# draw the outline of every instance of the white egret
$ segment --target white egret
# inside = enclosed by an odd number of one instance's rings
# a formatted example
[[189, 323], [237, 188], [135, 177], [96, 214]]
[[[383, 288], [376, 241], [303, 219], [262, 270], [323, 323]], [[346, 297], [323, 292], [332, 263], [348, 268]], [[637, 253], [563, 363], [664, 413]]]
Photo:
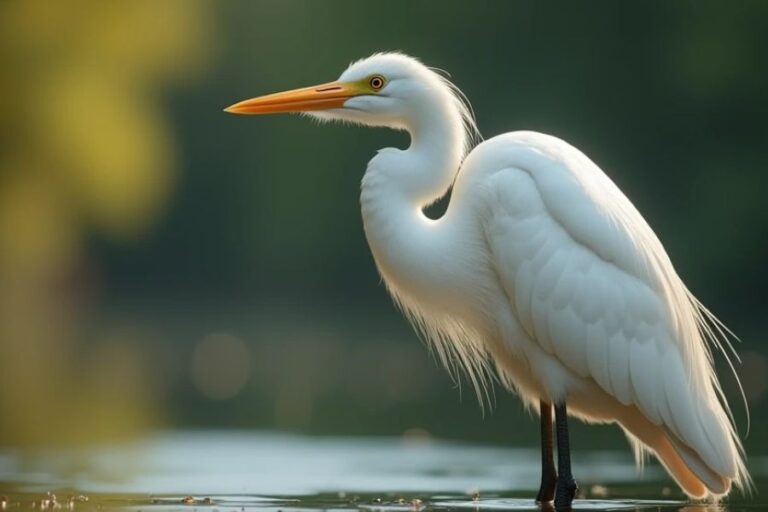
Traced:
[[[412, 141], [407, 149], [384, 148], [370, 161], [362, 181], [361, 201], [364, 229], [378, 269], [396, 303], [433, 344], [445, 365], [460, 363], [480, 394], [488, 371], [495, 371], [502, 382], [541, 413], [542, 477], [538, 501], [554, 500], [557, 508], [569, 508], [577, 487], [571, 472], [567, 425], [567, 414], [591, 423], [617, 423], [626, 432], [639, 462], [646, 451], [655, 455], [686, 494], [695, 498], [718, 497], [750, 484], [742, 447], [713, 366], [712, 350], [728, 343], [727, 330], [685, 287], [656, 236], [638, 211], [603, 171], [579, 150], [556, 137], [525, 131], [507, 133], [487, 140], [468, 152], [477, 132], [469, 106], [457, 87], [417, 60], [399, 53], [380, 53], [351, 64], [335, 82], [245, 100], [225, 109], [236, 114], [305, 113], [323, 120], [336, 120], [408, 131]], [[447, 212], [438, 220], [429, 219], [422, 210], [453, 188]], [[552, 451], [552, 410], [554, 406], [558, 455], [556, 470]]]

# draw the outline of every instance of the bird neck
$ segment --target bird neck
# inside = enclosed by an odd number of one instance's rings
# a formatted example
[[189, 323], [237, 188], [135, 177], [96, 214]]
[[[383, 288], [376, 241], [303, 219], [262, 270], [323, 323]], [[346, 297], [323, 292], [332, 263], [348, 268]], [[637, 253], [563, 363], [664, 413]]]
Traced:
[[450, 100], [423, 103], [415, 107], [405, 125], [411, 139], [411, 145], [405, 150], [390, 148], [382, 149], [369, 163], [362, 185], [362, 207], [377, 205], [381, 200], [389, 204], [393, 201], [420, 210], [445, 195], [453, 183], [466, 150], [468, 136], [459, 107]]
[[411, 204], [421, 209], [438, 200], [447, 193], [455, 179], [464, 155], [466, 140], [464, 125], [458, 112], [434, 110], [420, 117], [410, 125], [411, 146], [402, 153], [399, 172], [393, 169], [388, 174], [392, 181], [391, 185], [400, 191]]
[[423, 208], [446, 194], [453, 183], [464, 155], [466, 136], [461, 114], [456, 107], [444, 105], [436, 106], [422, 105], [407, 127], [411, 137], [411, 145], [405, 150], [387, 148], [382, 150], [370, 161], [362, 183], [361, 202], [365, 233], [380, 272], [391, 291], [402, 300], [404, 295], [413, 300], [434, 302], [437, 297], [428, 297], [424, 294], [439, 294], [442, 287], [447, 283], [449, 244], [456, 238], [447, 237], [449, 212], [440, 219], [432, 220], [423, 213]]

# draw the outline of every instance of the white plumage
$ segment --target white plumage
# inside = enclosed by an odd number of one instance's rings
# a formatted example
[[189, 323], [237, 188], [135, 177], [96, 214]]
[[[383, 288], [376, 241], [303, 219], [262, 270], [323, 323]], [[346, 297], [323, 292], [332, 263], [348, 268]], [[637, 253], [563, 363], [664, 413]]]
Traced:
[[[749, 484], [741, 447], [714, 371], [709, 341], [720, 348], [724, 327], [695, 300], [678, 276], [659, 240], [634, 206], [597, 165], [572, 146], [554, 137], [532, 132], [513, 132], [486, 140], [464, 158], [474, 132], [474, 121], [460, 93], [445, 79], [409, 56], [382, 53], [352, 64], [335, 84], [360, 84], [372, 77], [382, 77], [385, 86], [345, 97], [343, 104], [328, 109], [294, 108], [288, 111], [308, 111], [316, 117], [408, 130], [412, 140], [408, 149], [384, 148], [370, 161], [362, 185], [361, 199], [365, 231], [380, 273], [396, 301], [433, 343], [446, 366], [462, 365], [481, 394], [487, 369], [492, 370], [527, 403], [567, 403], [569, 412], [589, 422], [616, 422], [625, 430], [639, 457], [645, 449], [655, 454], [688, 496], [719, 496]], [[446, 214], [438, 220], [428, 219], [421, 210], [454, 187]]]
[[464, 165], [464, 172], [471, 173], [474, 168], [500, 168], [485, 183], [490, 191], [483, 223], [493, 265], [520, 329], [519, 338], [506, 344], [519, 346], [531, 365], [533, 396], [545, 396], [552, 402], [567, 398], [570, 410], [590, 421], [618, 421], [630, 436], [655, 452], [687, 493], [694, 496], [727, 493], [733, 481], [742, 482], [745, 473], [740, 454], [740, 445], [718, 397], [718, 384], [708, 359], [706, 344], [696, 322], [701, 314], [674, 270], [660, 243], [641, 216], [608, 177], [579, 151], [560, 140], [540, 134], [521, 132], [495, 138], [477, 148]]

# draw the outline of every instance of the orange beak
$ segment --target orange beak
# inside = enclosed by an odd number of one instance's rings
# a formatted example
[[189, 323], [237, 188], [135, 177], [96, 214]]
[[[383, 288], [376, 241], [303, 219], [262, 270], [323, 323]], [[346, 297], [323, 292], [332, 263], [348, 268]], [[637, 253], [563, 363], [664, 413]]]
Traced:
[[241, 101], [223, 110], [229, 113], [255, 115], [323, 110], [343, 107], [344, 103], [350, 98], [364, 93], [357, 83], [332, 82], [324, 84], [266, 95]]

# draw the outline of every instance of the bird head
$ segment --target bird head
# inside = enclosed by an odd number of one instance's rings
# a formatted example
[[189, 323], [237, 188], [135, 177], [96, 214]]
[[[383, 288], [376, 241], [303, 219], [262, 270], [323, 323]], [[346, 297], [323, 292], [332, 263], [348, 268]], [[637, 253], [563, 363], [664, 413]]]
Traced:
[[469, 107], [463, 100], [463, 95], [446, 79], [416, 59], [400, 53], [379, 53], [353, 63], [335, 81], [257, 97], [239, 102], [225, 109], [228, 113], [249, 115], [284, 113], [301, 113], [323, 120], [334, 120], [372, 126], [380, 126], [409, 131], [433, 117], [436, 110], [455, 114], [458, 122], [474, 129], [474, 121]]

